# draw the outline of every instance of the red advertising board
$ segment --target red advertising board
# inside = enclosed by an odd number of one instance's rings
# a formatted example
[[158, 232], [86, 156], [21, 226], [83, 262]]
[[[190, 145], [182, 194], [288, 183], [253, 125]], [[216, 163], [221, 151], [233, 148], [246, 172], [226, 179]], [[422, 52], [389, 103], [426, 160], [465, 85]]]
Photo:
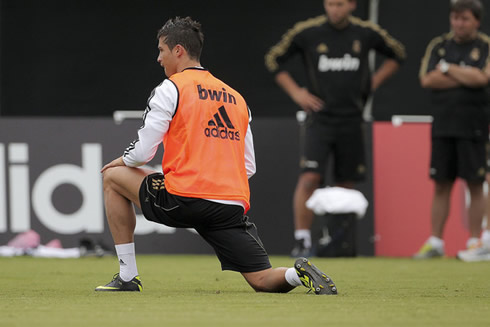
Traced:
[[[373, 152], [375, 239], [375, 256], [413, 256], [430, 235], [430, 213], [434, 186], [429, 177], [430, 149], [431, 149], [430, 134], [431, 127], [429, 123], [411, 123], [395, 126], [390, 122], [375, 122], [373, 126]], [[450, 214], [444, 232], [446, 255], [455, 256], [458, 250], [464, 249], [466, 241], [469, 236], [467, 225], [467, 217], [465, 207], [465, 184], [458, 179], [453, 189], [451, 201]]]

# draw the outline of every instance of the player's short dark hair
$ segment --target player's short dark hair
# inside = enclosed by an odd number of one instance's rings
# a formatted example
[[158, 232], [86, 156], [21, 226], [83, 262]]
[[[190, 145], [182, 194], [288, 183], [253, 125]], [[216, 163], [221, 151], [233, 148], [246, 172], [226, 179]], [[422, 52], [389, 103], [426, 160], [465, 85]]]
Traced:
[[484, 9], [483, 5], [480, 0], [456, 0], [451, 2], [450, 12], [454, 12], [458, 13], [462, 12], [466, 10], [470, 10], [474, 16], [480, 22], [483, 18]]
[[203, 46], [204, 36], [201, 30], [201, 24], [198, 22], [193, 20], [189, 17], [182, 18], [180, 17], [176, 17], [168, 20], [159, 30], [157, 34], [157, 39], [164, 37], [166, 43], [171, 50], [179, 43], [187, 52], [192, 59], [199, 60]]

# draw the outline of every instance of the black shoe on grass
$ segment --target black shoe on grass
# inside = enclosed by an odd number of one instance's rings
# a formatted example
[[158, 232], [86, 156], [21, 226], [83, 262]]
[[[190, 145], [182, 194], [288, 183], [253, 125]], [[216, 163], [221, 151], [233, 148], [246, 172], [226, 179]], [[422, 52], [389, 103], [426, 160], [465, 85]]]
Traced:
[[337, 289], [333, 281], [327, 275], [322, 272], [306, 258], [298, 258], [295, 263], [295, 269], [303, 285], [311, 291], [318, 295], [324, 294], [327, 295], [337, 295]]
[[109, 283], [104, 286], [99, 286], [94, 290], [97, 291], [132, 291], [141, 292], [142, 290], [142, 284], [141, 280], [139, 276], [134, 277], [131, 281], [126, 282], [121, 279], [118, 272], [113, 276], [113, 280]]
[[295, 244], [293, 249], [292, 250], [290, 255], [294, 258], [305, 257], [309, 257], [312, 255], [312, 251], [311, 247], [306, 247], [305, 244], [305, 240], [303, 239], [297, 239], [299, 240], [295, 240]]

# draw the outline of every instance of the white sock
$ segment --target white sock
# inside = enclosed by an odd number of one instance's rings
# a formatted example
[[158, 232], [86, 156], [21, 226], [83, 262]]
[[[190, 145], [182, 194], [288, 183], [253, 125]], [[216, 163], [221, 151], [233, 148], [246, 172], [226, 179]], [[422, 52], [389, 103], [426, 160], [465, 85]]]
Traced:
[[123, 244], [115, 245], [115, 247], [119, 262], [120, 266], [120, 270], [119, 277], [124, 281], [129, 281], [139, 274], [138, 273], [135, 256], [135, 243], [129, 243], [127, 244]]
[[444, 248], [444, 240], [435, 236], [431, 236], [427, 241], [427, 243], [431, 244], [433, 247], [438, 249], [443, 250]]
[[285, 277], [286, 281], [292, 286], [297, 287], [297, 286], [301, 286], [302, 284], [296, 272], [295, 268], [289, 268], [286, 270]]
[[304, 241], [304, 246], [307, 248], [311, 248], [311, 234], [310, 230], [306, 229], [297, 229], [299, 230], [295, 230], [294, 234], [295, 240], [298, 240], [303, 239]]
[[484, 230], [481, 237], [481, 241], [484, 246], [490, 248], [490, 231], [489, 229], [485, 229], [487, 230]]
[[467, 249], [477, 246], [477, 243], [478, 245], [480, 241], [479, 238], [475, 237], [471, 237], [467, 240], [466, 245], [466, 247]]

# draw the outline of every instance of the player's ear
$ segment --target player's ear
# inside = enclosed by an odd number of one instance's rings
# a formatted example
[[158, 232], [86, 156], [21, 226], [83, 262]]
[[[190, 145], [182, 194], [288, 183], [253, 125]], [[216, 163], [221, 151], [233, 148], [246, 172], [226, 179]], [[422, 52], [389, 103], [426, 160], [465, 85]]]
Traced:
[[355, 0], [349, 0], [349, 3], [351, 11], [354, 11], [356, 9], [357, 5], [357, 1]]
[[176, 56], [180, 57], [185, 54], [187, 53], [185, 49], [182, 45], [178, 44], [174, 47], [174, 49], [173, 50]]

